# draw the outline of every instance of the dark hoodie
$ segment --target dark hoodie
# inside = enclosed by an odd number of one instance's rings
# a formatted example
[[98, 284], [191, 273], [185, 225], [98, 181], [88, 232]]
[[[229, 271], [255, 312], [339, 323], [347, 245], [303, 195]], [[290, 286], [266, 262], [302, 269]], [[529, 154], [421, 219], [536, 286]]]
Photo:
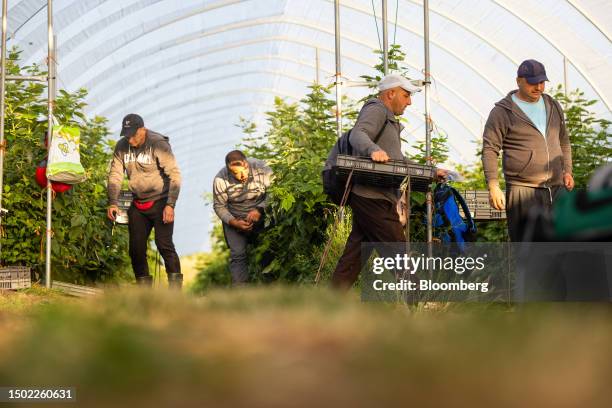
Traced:
[[168, 141], [169, 138], [147, 129], [147, 135], [143, 145], [137, 148], [132, 148], [124, 136], [116, 144], [108, 178], [108, 193], [109, 205], [117, 205], [119, 194], [125, 171], [128, 177], [130, 190], [138, 200], [147, 202], [167, 198], [167, 204], [175, 204], [179, 194], [181, 179], [180, 172]]
[[546, 187], [563, 185], [563, 173], [572, 174], [571, 148], [566, 128], [562, 109], [559, 103], [547, 94], [542, 94], [546, 110], [546, 137], [540, 133], [536, 127], [518, 105], [513, 102], [511, 95], [518, 91], [514, 90], [496, 104], [489, 115], [483, 134], [482, 162], [487, 183], [498, 178], [498, 157], [500, 150], [503, 150], [503, 173], [507, 184], [534, 187]]

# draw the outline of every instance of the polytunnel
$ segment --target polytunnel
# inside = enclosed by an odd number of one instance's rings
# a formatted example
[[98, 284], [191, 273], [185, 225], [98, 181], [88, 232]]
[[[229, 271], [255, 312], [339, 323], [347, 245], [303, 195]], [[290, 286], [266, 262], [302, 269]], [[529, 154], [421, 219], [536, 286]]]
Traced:
[[[203, 193], [211, 191], [212, 178], [223, 165], [224, 154], [240, 142], [242, 135], [236, 124], [242, 116], [257, 123], [261, 132], [266, 128], [265, 112], [272, 108], [275, 95], [293, 102], [300, 100], [317, 77], [323, 84], [333, 84], [335, 72], [334, 0], [320, 0], [57, 0], [52, 3], [57, 52], [57, 87], [73, 91], [83, 87], [89, 91], [87, 114], [107, 117], [113, 140], [119, 138], [120, 120], [127, 112], [140, 113], [147, 127], [169, 136], [182, 172], [183, 183], [177, 209], [175, 240], [180, 255], [207, 250], [212, 211], [203, 201]], [[605, 0], [430, 0], [429, 5], [429, 44], [431, 56], [431, 115], [433, 123], [449, 135], [450, 167], [455, 163], [469, 164], [476, 160], [474, 141], [481, 138], [483, 124], [494, 103], [515, 87], [516, 68], [522, 60], [533, 58], [545, 63], [551, 87], [564, 83], [568, 89], [581, 88], [588, 98], [600, 100], [593, 108], [599, 116], [611, 118], [612, 98], [612, 2]], [[342, 77], [357, 81], [360, 75], [372, 74], [379, 57], [372, 50], [382, 48], [381, 0], [340, 0], [340, 22]], [[47, 0], [12, 0], [8, 2], [8, 46], [21, 48], [23, 64], [45, 64], [47, 53]], [[406, 53], [407, 75], [414, 79], [424, 79], [424, 4], [418, 0], [388, 0], [387, 4], [388, 42], [399, 44]], [[409, 142], [425, 138], [424, 98], [418, 95], [405, 115], [408, 122], [404, 135]], [[356, 100], [366, 94], [366, 88], [353, 87], [342, 90]]]

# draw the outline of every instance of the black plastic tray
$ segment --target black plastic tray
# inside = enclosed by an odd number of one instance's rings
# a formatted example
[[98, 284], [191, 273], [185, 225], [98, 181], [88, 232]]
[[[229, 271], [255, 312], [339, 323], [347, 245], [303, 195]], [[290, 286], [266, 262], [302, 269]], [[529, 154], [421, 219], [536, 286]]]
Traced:
[[352, 170], [353, 172], [352, 180], [357, 183], [382, 187], [390, 187], [399, 188], [401, 184], [407, 176], [410, 176], [411, 184], [411, 190], [425, 192], [433, 181], [435, 176], [435, 168], [431, 166], [408, 163], [396, 160], [391, 160], [385, 163], [374, 162], [370, 158], [342, 155], [338, 155], [335, 168], [337, 173], [341, 179], [346, 179]]

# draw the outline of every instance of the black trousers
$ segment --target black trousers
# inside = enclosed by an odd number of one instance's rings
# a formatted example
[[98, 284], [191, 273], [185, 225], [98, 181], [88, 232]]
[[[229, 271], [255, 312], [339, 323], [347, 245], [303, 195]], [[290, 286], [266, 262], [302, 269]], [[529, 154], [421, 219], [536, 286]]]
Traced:
[[370, 199], [351, 193], [349, 200], [349, 205], [352, 210], [352, 229], [341, 257], [332, 276], [332, 286], [338, 288], [350, 288], [357, 279], [361, 269], [362, 242], [406, 242], [405, 235], [395, 205], [389, 201], [381, 199]]
[[536, 210], [548, 213], [552, 210], [553, 205], [560, 193], [562, 188], [561, 186], [553, 186], [549, 188], [539, 188], [511, 185], [506, 185], [506, 210], [508, 226], [508, 233], [512, 242], [521, 242], [525, 239], [525, 235], [530, 217], [530, 213]]
[[135, 276], [140, 277], [149, 276], [149, 271], [146, 252], [147, 253], [148, 239], [152, 229], [155, 228], [155, 244], [163, 259], [167, 273], [181, 273], [180, 262], [179, 258], [172, 240], [174, 223], [163, 224], [163, 211], [166, 204], [166, 199], [156, 201], [152, 208], [144, 211], [139, 210], [132, 204], [128, 210], [129, 224], [129, 252]]

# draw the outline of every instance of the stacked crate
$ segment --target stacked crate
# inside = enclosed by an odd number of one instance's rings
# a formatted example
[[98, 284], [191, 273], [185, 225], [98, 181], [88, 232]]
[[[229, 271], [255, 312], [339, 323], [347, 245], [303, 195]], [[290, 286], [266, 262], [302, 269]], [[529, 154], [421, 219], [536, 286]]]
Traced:
[[[459, 192], [464, 198], [471, 213], [473, 219], [477, 221], [485, 221], [506, 220], [506, 214], [505, 210], [497, 210], [491, 207], [489, 201], [489, 194], [487, 190], [460, 190]], [[464, 216], [463, 211], [459, 205], [460, 214]]]
[[10, 266], [1, 268], [0, 269], [0, 289], [18, 289], [27, 288], [31, 287], [31, 270], [29, 267], [17, 266]]

